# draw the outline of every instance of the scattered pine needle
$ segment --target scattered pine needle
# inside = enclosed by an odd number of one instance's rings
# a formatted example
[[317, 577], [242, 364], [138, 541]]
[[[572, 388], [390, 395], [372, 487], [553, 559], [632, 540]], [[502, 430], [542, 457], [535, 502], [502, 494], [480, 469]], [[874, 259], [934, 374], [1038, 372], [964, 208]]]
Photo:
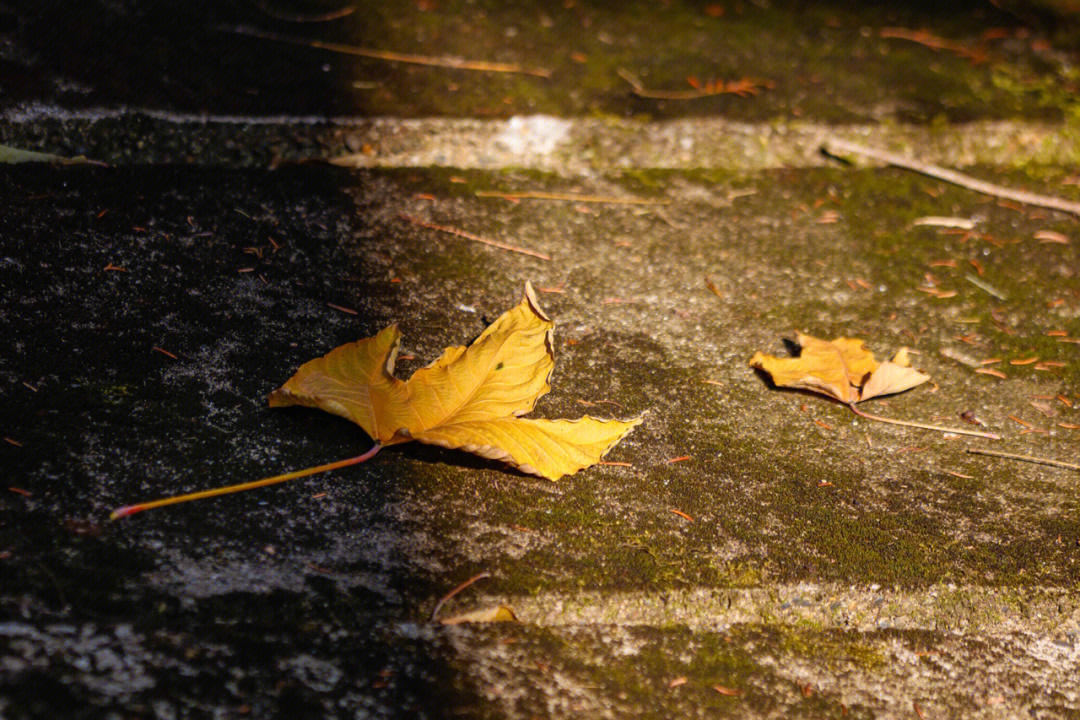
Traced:
[[682, 455], [684, 456], [680, 456], [668, 459], [665, 461], [667, 464], [671, 464], [690, 460], [692, 456], [686, 455]]
[[327, 22], [345, 17], [355, 12], [357, 8], [355, 5], [347, 5], [339, 9], [318, 14], [299, 14], [287, 13], [276, 10], [260, 0], [251, 0], [252, 4], [263, 13], [280, 20], [299, 23], [312, 23]]
[[585, 203], [637, 205], [669, 205], [671, 201], [666, 199], [625, 198], [605, 196], [587, 195], [572, 193], [564, 193], [533, 191], [510, 192], [488, 191], [477, 191], [475, 196], [486, 198], [496, 198], [513, 200], [528, 199], [567, 201]]
[[1080, 471], [1080, 464], [1070, 463], [1052, 459], [986, 450], [974, 448], [967, 448], [968, 453], [1016, 460], [1021, 461]]
[[159, 347], [156, 346], [151, 349], [165, 355], [173, 359], [178, 359], [178, 356], [170, 352]]
[[715, 685], [713, 689], [720, 694], [731, 697], [739, 697], [743, 695], [745, 691], [730, 688], [720, 685]]
[[934, 50], [946, 50], [969, 60], [974, 64], [980, 64], [989, 61], [983, 48], [969, 48], [959, 43], [953, 42], [932, 34], [925, 30], [911, 30], [900, 27], [884, 27], [879, 32], [879, 36], [883, 38], [891, 38], [907, 40], [924, 46]]
[[769, 89], [775, 87], [775, 83], [768, 80], [748, 78], [743, 78], [728, 82], [721, 80], [712, 81], [699, 88], [694, 88], [687, 90], [653, 90], [645, 88], [638, 77], [624, 68], [618, 68], [618, 74], [631, 85], [633, 94], [646, 98], [664, 100], [690, 100], [724, 94], [732, 94], [744, 97], [758, 94], [763, 89]]
[[461, 58], [445, 56], [430, 56], [364, 48], [352, 45], [300, 38], [267, 32], [244, 26], [219, 28], [224, 32], [289, 44], [321, 49], [344, 54], [404, 63], [468, 70], [502, 73], [515, 73], [547, 78], [551, 76], [552, 71], [544, 68], [528, 68], [517, 64], [469, 60]]
[[333, 309], [353, 315], [358, 315], [358, 311], [356, 310], [328, 302], [327, 306]]
[[704, 278], [704, 282], [707, 288], [715, 295], [719, 298], [724, 298], [721, 292], [714, 282], [713, 282], [707, 274]]
[[[965, 279], [972, 284], [998, 299], [1003, 301], [1008, 299], [1006, 294], [978, 277], [970, 274], [965, 274]], [[978, 265], [975, 265], [976, 270], [980, 269]]]
[[928, 216], [921, 217], [912, 222], [912, 226], [926, 226], [956, 228], [967, 230], [972, 230], [975, 226], [974, 222], [971, 218], [953, 217]]
[[433, 623], [437, 618], [438, 614], [443, 605], [457, 594], [479, 580], [490, 577], [490, 573], [486, 572], [482, 572], [473, 576], [457, 586], [445, 595], [438, 601], [433, 610], [430, 619]]
[[614, 466], [623, 467], [633, 467], [633, 463], [618, 461], [610, 461], [602, 460], [597, 463], [600, 465]]
[[400, 218], [416, 225], [465, 238], [504, 250], [527, 255], [547, 261], [551, 260], [550, 256], [530, 250], [487, 239], [469, 232], [446, 226], [436, 224], [425, 221], [407, 214], [401, 213]]
[[859, 154], [890, 165], [909, 170], [972, 190], [990, 196], [1012, 200], [1025, 204], [1048, 208], [1080, 216], [1080, 203], [1058, 198], [1005, 187], [980, 180], [956, 171], [925, 163], [890, 152], [869, 148], [841, 139], [835, 139], [824, 142], [822, 148], [825, 152], [835, 157], [839, 157], [845, 153]]
[[694, 522], [694, 519], [688, 514], [677, 509], [671, 508], [670, 512], [679, 516], [690, 522]]
[[1068, 245], [1070, 242], [1067, 236], [1057, 232], [1048, 230], [1042, 230], [1036, 232], [1033, 237], [1038, 240], [1039, 240], [1040, 244], [1050, 243], [1063, 244]]

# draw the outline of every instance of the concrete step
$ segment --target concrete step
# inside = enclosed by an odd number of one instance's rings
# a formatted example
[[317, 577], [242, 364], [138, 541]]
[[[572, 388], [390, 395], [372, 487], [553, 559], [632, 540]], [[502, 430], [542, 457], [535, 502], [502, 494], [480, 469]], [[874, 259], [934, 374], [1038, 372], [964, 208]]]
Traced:
[[[1070, 216], [1003, 203], [892, 167], [632, 169], [563, 175], [527, 169], [419, 168], [344, 169], [315, 163], [261, 168], [138, 163], [121, 167], [12, 165], [0, 172], [0, 275], [5, 311], [3, 462], [12, 488], [0, 509], [4, 570], [0, 708], [10, 717], [307, 713], [334, 716], [766, 717], [964, 717], [1071, 717], [1080, 710], [1077, 678], [1080, 541], [1074, 471], [970, 455], [975, 447], [1074, 461], [1079, 448], [1080, 241]], [[556, 371], [538, 417], [648, 416], [602, 465], [555, 483], [517, 475], [490, 461], [413, 443], [385, 450], [366, 464], [329, 476], [104, 523], [109, 510], [129, 502], [251, 479], [354, 455], [369, 443], [357, 427], [323, 412], [266, 409], [265, 396], [306, 360], [398, 321], [405, 336], [398, 375], [406, 376], [451, 345], [467, 342], [518, 299], [529, 279], [556, 323]], [[966, 428], [965, 412], [1004, 437], [998, 442], [869, 422], [822, 398], [774, 389], [746, 365], [755, 350], [782, 353], [792, 331], [864, 337], [880, 358], [906, 344], [933, 382], [870, 407], [878, 415]], [[439, 597], [480, 571], [492, 576], [454, 598], [442, 615], [505, 601], [522, 623], [451, 629], [426, 622]], [[1004, 184], [1075, 195], [1072, 165], [1002, 165], [975, 169]], [[555, 192], [653, 201], [648, 205], [481, 197], [486, 190]], [[502, 250], [408, 222], [403, 214], [540, 252], [550, 261]], [[915, 223], [927, 215], [967, 218], [971, 231]], [[1040, 230], [1068, 241], [1041, 242]]]

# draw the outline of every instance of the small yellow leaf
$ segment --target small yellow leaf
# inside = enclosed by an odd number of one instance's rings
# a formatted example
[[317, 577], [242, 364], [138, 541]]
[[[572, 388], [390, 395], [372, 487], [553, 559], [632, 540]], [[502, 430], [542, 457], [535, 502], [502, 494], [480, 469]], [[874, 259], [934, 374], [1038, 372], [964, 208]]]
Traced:
[[517, 306], [502, 315], [469, 346], [449, 347], [434, 363], [416, 371], [406, 383], [392, 376], [401, 334], [392, 325], [374, 337], [337, 348], [324, 357], [305, 363], [288, 382], [270, 395], [270, 406], [302, 405], [319, 408], [354, 421], [382, 446], [415, 440], [502, 460], [525, 472], [555, 479], [597, 463], [628, 431], [641, 422], [640, 418], [626, 422], [585, 418], [576, 421], [518, 420], [518, 416], [531, 412], [538, 398], [551, 390], [548, 381], [554, 366], [552, 321], [541, 310], [531, 284], [526, 284], [525, 296]]
[[909, 367], [910, 362], [906, 348], [901, 349], [891, 362], [877, 363], [872, 352], [866, 350], [861, 339], [839, 338], [827, 342], [799, 333], [798, 338], [802, 351], [798, 357], [779, 358], [759, 352], [751, 358], [750, 365], [768, 373], [778, 387], [791, 387], [821, 393], [845, 403], [852, 404], [877, 396], [901, 392], [928, 380], [929, 376]]
[[516, 622], [519, 621], [511, 607], [503, 605], [499, 605], [494, 607], [475, 611], [439, 620], [442, 625], [454, 625], [468, 623]]

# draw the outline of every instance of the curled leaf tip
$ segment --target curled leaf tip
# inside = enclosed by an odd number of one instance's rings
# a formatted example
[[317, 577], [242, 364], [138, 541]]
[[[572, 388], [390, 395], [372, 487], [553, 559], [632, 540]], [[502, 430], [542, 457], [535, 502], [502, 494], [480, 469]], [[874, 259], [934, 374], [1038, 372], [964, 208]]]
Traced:
[[546, 321], [551, 322], [551, 320], [546, 314], [540, 306], [539, 302], [531, 281], [526, 281], [525, 288], [524, 301], [528, 303], [532, 310], [541, 318]]

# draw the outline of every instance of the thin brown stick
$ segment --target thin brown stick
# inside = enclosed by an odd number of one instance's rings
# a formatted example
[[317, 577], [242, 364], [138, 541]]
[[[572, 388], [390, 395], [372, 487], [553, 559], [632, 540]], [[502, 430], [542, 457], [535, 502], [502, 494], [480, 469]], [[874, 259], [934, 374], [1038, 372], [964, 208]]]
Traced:
[[364, 48], [352, 45], [300, 38], [266, 32], [242, 26], [221, 28], [225, 32], [284, 43], [322, 49], [350, 55], [379, 59], [390, 61], [457, 69], [504, 73], [516, 73], [548, 78], [552, 75], [552, 70], [541, 68], [528, 68], [515, 64], [468, 60], [462, 58], [446, 56], [439, 57]]
[[1040, 195], [1026, 191], [1013, 189], [983, 181], [953, 170], [920, 162], [894, 153], [866, 147], [840, 139], [825, 141], [821, 148], [828, 154], [837, 157], [844, 153], [854, 153], [963, 187], [983, 194], [1015, 201], [1024, 204], [1048, 208], [1080, 216], [1080, 203], [1056, 197]]
[[1001, 437], [994, 433], [970, 430], [959, 428], [951, 428], [895, 419], [887, 418], [866, 413], [860, 410], [855, 405], [847, 405], [856, 415], [872, 420], [902, 426], [977, 437], [997, 440]]
[[455, 228], [436, 224], [425, 221], [407, 214], [401, 213], [400, 218], [416, 225], [458, 236], [508, 251], [520, 253], [541, 259], [550, 262], [550, 256], [530, 250], [498, 242]]
[[1010, 459], [1039, 464], [1080, 471], [1080, 464], [1076, 464], [1052, 459], [993, 451], [984, 450], [973, 448], [968, 448], [967, 452], [974, 454], [1005, 458]]
[[294, 14], [277, 11], [261, 0], [250, 0], [255, 7], [264, 13], [274, 18], [290, 22], [303, 23], [314, 23], [331, 21], [345, 17], [355, 12], [357, 8], [355, 5], [346, 5], [340, 9], [318, 14]]
[[639, 205], [670, 205], [670, 200], [660, 200], [636, 198], [625, 198], [567, 193], [562, 193], [535, 191], [509, 192], [487, 191], [476, 191], [476, 197], [511, 199], [533, 199], [567, 201], [586, 203]]
[[453, 589], [441, 598], [437, 603], [432, 612], [430, 619], [433, 623], [437, 618], [438, 614], [444, 604], [454, 597], [457, 594], [479, 580], [490, 577], [490, 573], [486, 572], [481, 572], [465, 581]]

